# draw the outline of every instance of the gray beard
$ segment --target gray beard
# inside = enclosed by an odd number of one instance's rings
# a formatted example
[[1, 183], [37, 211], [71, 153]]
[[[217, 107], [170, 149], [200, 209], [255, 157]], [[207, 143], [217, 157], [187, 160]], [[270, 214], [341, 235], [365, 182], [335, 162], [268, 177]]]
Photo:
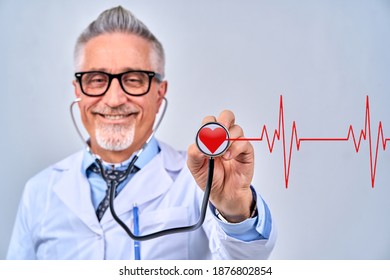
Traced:
[[130, 125], [111, 125], [97, 124], [96, 131], [96, 140], [98, 145], [102, 148], [109, 151], [121, 151], [126, 149], [130, 147], [134, 140], [135, 124], [131, 123]]

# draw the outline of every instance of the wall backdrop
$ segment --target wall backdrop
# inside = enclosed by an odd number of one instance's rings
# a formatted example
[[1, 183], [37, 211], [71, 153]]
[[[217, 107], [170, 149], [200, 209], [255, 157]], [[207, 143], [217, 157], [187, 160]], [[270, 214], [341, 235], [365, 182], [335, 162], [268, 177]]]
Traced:
[[[390, 2], [386, 0], [314, 1], [207, 0], [187, 1], [174, 0], [82, 1], [20, 1], [0, 0], [0, 107], [2, 155], [0, 173], [0, 258], [5, 258], [19, 201], [26, 181], [47, 166], [82, 148], [69, 116], [69, 105], [73, 98], [73, 47], [78, 34], [103, 10], [120, 4], [134, 12], [162, 42], [166, 49], [169, 109], [157, 137], [179, 149], [186, 149], [194, 140], [201, 121], [205, 115], [216, 114], [226, 108], [233, 110], [247, 137], [259, 137], [265, 124], [271, 138], [278, 127], [281, 95], [283, 99], [286, 154], [290, 167], [285, 175], [283, 141], [276, 140], [271, 154], [266, 140], [253, 142], [256, 155], [256, 172], [253, 184], [268, 203], [278, 230], [278, 241], [271, 258], [276, 259], [390, 259], [390, 253], [390, 171], [390, 147], [383, 151], [383, 138], [390, 138], [390, 77]], [[366, 132], [367, 96], [369, 101], [373, 162], [370, 166], [370, 137], [361, 140], [358, 154], [352, 137], [347, 141], [302, 141], [298, 152], [295, 139], [346, 138], [352, 124], [357, 142], [362, 129]], [[376, 148], [380, 121], [382, 128], [376, 159]], [[371, 166], [375, 167], [375, 183], [373, 189]], [[291, 158], [289, 152], [292, 133], [294, 135]]]

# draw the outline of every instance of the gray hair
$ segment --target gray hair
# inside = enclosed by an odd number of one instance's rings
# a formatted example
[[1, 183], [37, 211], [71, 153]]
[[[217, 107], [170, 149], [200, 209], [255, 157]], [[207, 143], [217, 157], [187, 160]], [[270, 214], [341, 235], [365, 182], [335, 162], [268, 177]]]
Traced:
[[82, 57], [85, 44], [90, 40], [100, 35], [118, 32], [126, 33], [136, 35], [150, 42], [152, 46], [152, 62], [156, 68], [154, 71], [158, 71], [164, 77], [165, 57], [163, 46], [158, 40], [150, 31], [144, 23], [137, 18], [129, 11], [120, 6], [113, 8], [105, 11], [100, 14], [97, 19], [90, 24], [81, 34], [78, 38], [75, 46], [74, 57], [75, 68], [78, 69], [82, 61]]

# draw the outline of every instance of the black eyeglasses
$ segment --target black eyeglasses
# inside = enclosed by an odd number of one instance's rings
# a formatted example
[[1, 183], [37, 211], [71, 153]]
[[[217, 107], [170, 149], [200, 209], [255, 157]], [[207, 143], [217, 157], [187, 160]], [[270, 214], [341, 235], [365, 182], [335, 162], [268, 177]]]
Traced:
[[75, 76], [80, 85], [82, 91], [86, 96], [96, 97], [104, 95], [108, 90], [113, 79], [117, 78], [119, 82], [121, 87], [126, 94], [133, 96], [141, 96], [146, 94], [149, 92], [151, 83], [154, 76], [160, 83], [162, 81], [162, 77], [160, 74], [150, 71], [144, 71], [140, 70], [134, 71], [132, 70], [117, 74], [112, 74], [100, 71], [76, 72]]

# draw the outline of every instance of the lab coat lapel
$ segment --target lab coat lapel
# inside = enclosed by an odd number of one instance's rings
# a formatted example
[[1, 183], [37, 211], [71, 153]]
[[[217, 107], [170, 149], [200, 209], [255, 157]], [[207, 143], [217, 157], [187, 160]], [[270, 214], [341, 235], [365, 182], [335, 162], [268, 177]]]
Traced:
[[98, 233], [102, 230], [97, 219], [91, 200], [91, 193], [89, 184], [87, 179], [81, 172], [82, 151], [73, 156], [61, 162], [54, 166], [60, 174], [61, 178], [54, 184], [53, 189], [54, 192], [66, 206], [92, 230]]
[[[115, 209], [118, 216], [132, 210], [134, 204], [141, 206], [159, 197], [167, 191], [173, 182], [172, 180], [165, 170], [161, 160], [161, 156], [158, 155], [150, 161], [146, 166], [136, 173], [130, 181], [115, 199]], [[103, 224], [113, 219], [110, 211], [107, 211], [100, 222]]]
[[[161, 149], [160, 153], [153, 158], [146, 166], [136, 173], [130, 181], [115, 199], [115, 209], [118, 216], [132, 210], [135, 203], [142, 208], [142, 205], [150, 202], [165, 194], [174, 182], [168, 172], [179, 172], [185, 163], [185, 156], [163, 143], [159, 142], [159, 146]], [[101, 221], [102, 224], [113, 219], [110, 211], [107, 210]]]

